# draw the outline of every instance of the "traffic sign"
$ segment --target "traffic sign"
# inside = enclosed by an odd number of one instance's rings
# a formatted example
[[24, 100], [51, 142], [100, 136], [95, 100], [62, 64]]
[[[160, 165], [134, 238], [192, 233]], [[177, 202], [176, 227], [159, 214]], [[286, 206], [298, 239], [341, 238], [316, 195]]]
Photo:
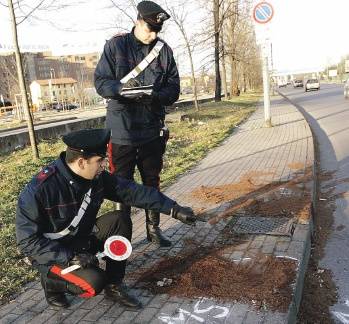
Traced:
[[274, 10], [271, 4], [267, 2], [259, 2], [254, 8], [253, 13], [253, 17], [256, 22], [262, 24], [268, 23], [272, 18], [274, 14]]

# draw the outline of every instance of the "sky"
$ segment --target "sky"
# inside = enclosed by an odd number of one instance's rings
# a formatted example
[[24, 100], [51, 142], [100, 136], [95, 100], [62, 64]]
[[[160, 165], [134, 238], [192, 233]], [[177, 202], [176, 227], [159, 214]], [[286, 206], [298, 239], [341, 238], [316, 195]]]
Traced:
[[270, 22], [264, 25], [256, 26], [257, 34], [261, 42], [264, 37], [269, 38], [269, 42], [272, 43], [274, 68], [280, 72], [289, 70], [294, 71], [306, 69], [320, 69], [329, 64], [336, 64], [342, 56], [349, 53], [349, 43], [347, 35], [347, 31], [349, 7], [349, 0], [269, 0], [274, 9], [274, 15]]
[[[267, 0], [274, 7], [274, 15], [271, 21], [264, 25], [255, 24], [258, 40], [262, 44], [267, 37], [268, 47], [272, 44], [273, 67], [277, 72], [311, 69], [317, 70], [321, 69], [327, 64], [334, 64], [344, 55], [349, 53], [349, 42], [346, 35], [347, 27], [347, 16], [349, 12], [349, 0]], [[126, 18], [122, 21], [116, 10], [104, 9], [111, 4], [111, 0], [80, 0], [80, 5], [62, 11], [45, 13], [44, 19], [53, 22], [60, 30], [43, 21], [28, 21], [21, 24], [18, 29], [19, 40], [23, 50], [35, 51], [39, 49], [51, 49], [54, 54], [71, 54], [103, 50], [104, 41], [117, 32], [116, 24], [122, 23], [126, 26], [132, 27], [131, 21]], [[12, 43], [10, 28], [8, 9], [0, 5], [0, 52], [9, 51]], [[179, 44], [179, 39], [174, 32], [163, 34], [164, 39], [174, 48]], [[191, 10], [191, 22], [200, 20], [200, 10]], [[135, 14], [133, 10], [128, 10], [134, 18]], [[199, 24], [192, 23], [190, 28]], [[38, 0], [26, 0], [33, 2]], [[63, 28], [71, 31], [64, 31]], [[0, 0], [1, 4], [5, 0]]]

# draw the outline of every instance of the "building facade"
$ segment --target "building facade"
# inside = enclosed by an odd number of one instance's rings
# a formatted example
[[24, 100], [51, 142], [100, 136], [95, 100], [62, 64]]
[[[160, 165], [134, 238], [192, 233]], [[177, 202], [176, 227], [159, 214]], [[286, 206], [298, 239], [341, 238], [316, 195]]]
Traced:
[[[38, 53], [23, 53], [22, 58], [26, 83], [29, 86], [35, 80], [41, 80], [69, 78], [75, 79], [78, 84], [80, 89], [93, 87], [93, 78], [94, 72], [99, 56], [97, 53], [62, 56], [53, 56], [51, 52], [42, 52]], [[7, 55], [0, 55], [0, 95], [10, 101], [14, 101], [15, 95], [19, 93], [18, 79], [16, 67], [16, 63], [14, 54], [9, 54]]]
[[30, 83], [30, 87], [31, 97], [33, 105], [37, 108], [45, 105], [58, 102], [59, 103], [71, 103], [77, 101], [77, 96], [76, 91], [77, 81], [72, 78], [60, 78], [58, 79], [52, 79], [36, 80]]

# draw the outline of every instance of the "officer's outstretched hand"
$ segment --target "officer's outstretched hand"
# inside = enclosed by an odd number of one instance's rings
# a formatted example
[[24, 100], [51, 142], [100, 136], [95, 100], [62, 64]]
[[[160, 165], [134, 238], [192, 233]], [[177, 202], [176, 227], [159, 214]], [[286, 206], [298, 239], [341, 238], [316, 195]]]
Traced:
[[78, 265], [82, 268], [86, 268], [90, 266], [98, 266], [99, 262], [96, 256], [89, 253], [77, 253], [69, 262], [69, 266], [72, 265]]
[[193, 211], [190, 207], [183, 207], [177, 204], [175, 204], [172, 209], [171, 212], [171, 216], [176, 219], [177, 219], [186, 224], [190, 225], [194, 225], [197, 220], [197, 219]]

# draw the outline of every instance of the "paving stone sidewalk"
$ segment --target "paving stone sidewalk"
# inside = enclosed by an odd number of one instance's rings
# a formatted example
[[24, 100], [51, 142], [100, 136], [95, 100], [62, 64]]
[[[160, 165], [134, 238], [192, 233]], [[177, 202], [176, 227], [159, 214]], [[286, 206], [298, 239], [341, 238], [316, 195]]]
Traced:
[[[174, 297], [165, 294], [155, 295], [135, 285], [135, 276], [127, 276], [126, 281], [133, 289], [134, 294], [142, 300], [144, 308], [138, 311], [130, 310], [106, 300], [102, 294], [91, 299], [74, 298], [70, 307], [65, 310], [57, 311], [48, 307], [39, 282], [34, 282], [25, 286], [23, 293], [10, 303], [0, 307], [0, 323], [155, 323], [288, 323], [294, 323], [302, 289], [303, 280], [310, 249], [310, 232], [311, 224], [294, 224], [293, 234], [288, 236], [258, 234], [250, 235], [235, 246], [226, 257], [238, 263], [246, 257], [252, 258], [259, 253], [294, 259], [298, 261], [297, 277], [293, 287], [292, 301], [286, 313], [258, 310], [251, 305], [232, 302], [220, 302], [213, 299], [201, 298], [194, 299]], [[227, 207], [227, 203], [204, 203], [195, 199], [190, 192], [202, 186], [214, 186], [239, 182], [242, 177], [250, 172], [259, 173], [258, 180], [264, 184], [287, 181], [306, 174], [312, 168], [314, 160], [312, 135], [307, 123], [297, 109], [280, 97], [275, 97], [272, 101], [272, 128], [264, 128], [263, 109], [259, 109], [227, 139], [218, 147], [210, 152], [195, 168], [180, 177], [177, 182], [164, 192], [181, 204], [216, 212], [224, 211]], [[171, 248], [159, 248], [145, 240], [144, 214], [140, 211], [134, 215], [133, 251], [127, 270], [128, 275], [139, 269], [150, 269], [162, 256], [176, 256], [183, 248], [185, 239], [194, 239], [202, 246], [209, 246], [222, 238], [221, 233], [229, 223], [221, 221], [212, 226], [200, 222], [196, 227], [190, 227], [163, 215], [161, 227], [174, 243]], [[312, 183], [308, 182], [299, 184], [305, 190], [312, 191]], [[297, 170], [292, 165], [298, 165]]]

